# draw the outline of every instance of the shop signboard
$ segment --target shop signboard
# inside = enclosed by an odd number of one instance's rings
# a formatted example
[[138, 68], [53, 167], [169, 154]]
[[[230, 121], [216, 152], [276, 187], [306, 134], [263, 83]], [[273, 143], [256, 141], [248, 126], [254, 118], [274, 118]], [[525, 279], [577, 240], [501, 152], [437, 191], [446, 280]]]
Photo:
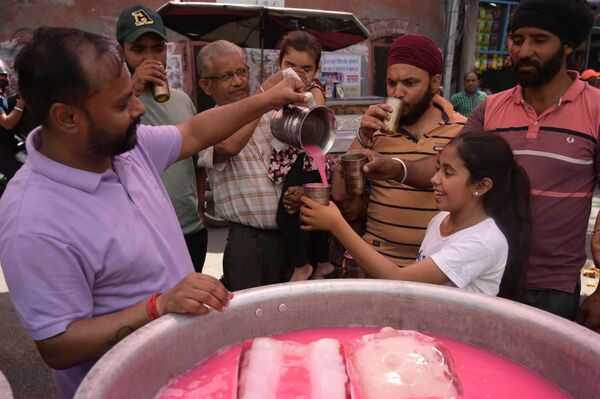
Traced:
[[326, 90], [326, 96], [329, 98], [334, 98], [357, 97], [361, 96], [361, 55], [347, 54], [324, 53], [321, 62], [321, 80]]

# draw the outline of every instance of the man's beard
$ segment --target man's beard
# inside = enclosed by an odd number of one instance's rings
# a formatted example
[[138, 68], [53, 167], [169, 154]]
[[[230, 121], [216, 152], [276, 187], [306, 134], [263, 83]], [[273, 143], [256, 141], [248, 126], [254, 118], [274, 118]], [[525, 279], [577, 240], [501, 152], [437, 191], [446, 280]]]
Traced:
[[[559, 49], [549, 60], [542, 64], [540, 62], [532, 60], [528, 58], [522, 59], [516, 63], [513, 63], [512, 67], [515, 74], [517, 82], [523, 87], [539, 87], [552, 80], [559, 72], [562, 66], [562, 61], [564, 54], [564, 50], [561, 46]], [[519, 68], [523, 66], [531, 66], [534, 68], [532, 72], [526, 73], [520, 72]]]
[[402, 115], [400, 123], [407, 126], [413, 125], [415, 123], [419, 120], [431, 105], [432, 101], [434, 95], [430, 84], [428, 88], [421, 98], [416, 103], [412, 104], [405, 103], [404, 108], [408, 107], [409, 111], [406, 115]]
[[121, 154], [134, 148], [137, 142], [137, 136], [136, 134], [137, 128], [140, 122], [140, 118], [138, 118], [131, 123], [123, 136], [116, 136], [116, 137], [107, 131], [98, 127], [92, 120], [90, 115], [87, 116], [90, 124], [89, 137], [87, 145], [87, 149], [92, 153], [103, 156], [115, 156]]

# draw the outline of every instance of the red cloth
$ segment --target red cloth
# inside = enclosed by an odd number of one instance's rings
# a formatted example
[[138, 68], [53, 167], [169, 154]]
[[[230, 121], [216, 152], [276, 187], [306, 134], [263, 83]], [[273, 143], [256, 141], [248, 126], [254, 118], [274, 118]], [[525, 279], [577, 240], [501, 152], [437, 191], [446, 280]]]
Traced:
[[442, 55], [433, 41], [425, 36], [419, 35], [404, 35], [395, 40], [390, 49], [388, 57], [388, 68], [393, 65], [398, 64], [406, 64], [415, 66], [428, 72], [434, 75], [441, 74], [443, 70], [443, 66]]

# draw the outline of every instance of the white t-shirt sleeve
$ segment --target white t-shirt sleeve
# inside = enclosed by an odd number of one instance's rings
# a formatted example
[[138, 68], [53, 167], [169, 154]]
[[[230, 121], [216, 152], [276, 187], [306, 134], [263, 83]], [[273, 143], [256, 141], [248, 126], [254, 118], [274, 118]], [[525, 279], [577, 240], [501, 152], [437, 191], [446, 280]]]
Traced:
[[[497, 295], [500, 283], [506, 264], [508, 253], [508, 245], [504, 236], [495, 225], [491, 226], [489, 224], [482, 229], [477, 229], [456, 239], [449, 242], [438, 251], [431, 255], [432, 259], [455, 286], [471, 291], [480, 292], [490, 295]], [[489, 223], [493, 223], [490, 219]]]
[[493, 255], [491, 249], [487, 247], [485, 243], [480, 240], [473, 238], [473, 239], [455, 242], [445, 246], [438, 252], [432, 255], [431, 258], [436, 264], [457, 287], [463, 288], [469, 284], [484, 272], [493, 266]]

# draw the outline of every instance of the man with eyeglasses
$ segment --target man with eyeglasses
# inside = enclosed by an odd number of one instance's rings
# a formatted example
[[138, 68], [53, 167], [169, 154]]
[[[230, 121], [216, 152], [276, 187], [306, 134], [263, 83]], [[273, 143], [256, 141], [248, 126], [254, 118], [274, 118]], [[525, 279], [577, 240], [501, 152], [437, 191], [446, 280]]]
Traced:
[[[171, 88], [169, 100], [160, 103], [152, 97], [152, 84], [162, 84], [168, 80], [165, 69], [167, 52], [165, 27], [160, 16], [150, 8], [139, 5], [134, 5], [123, 10], [117, 22], [117, 39], [123, 50], [127, 66], [131, 74], [134, 93], [146, 107], [146, 112], [141, 118], [141, 124], [156, 126], [165, 125], [176, 125], [196, 115], [196, 110], [190, 98], [182, 91]], [[172, 164], [161, 177], [176, 212], [195, 271], [202, 272], [207, 250], [207, 231], [202, 222], [201, 215], [204, 210], [204, 190], [206, 178], [205, 170], [197, 168], [196, 157], [191, 157]]]
[[[224, 284], [231, 291], [288, 281], [291, 273], [283, 238], [276, 222], [276, 215], [281, 186], [273, 183], [267, 172], [272, 149], [270, 125], [270, 112], [244, 127], [224, 141], [200, 153], [200, 164], [205, 167], [213, 191], [216, 214], [230, 222], [227, 243], [223, 258]], [[196, 59], [197, 71], [200, 77], [199, 85], [205, 93], [213, 98], [217, 106], [233, 103], [249, 96], [249, 72], [243, 51], [236, 45], [223, 39], [209, 44], [201, 49]], [[278, 73], [266, 80], [258, 91], [266, 90], [283, 77]]]

